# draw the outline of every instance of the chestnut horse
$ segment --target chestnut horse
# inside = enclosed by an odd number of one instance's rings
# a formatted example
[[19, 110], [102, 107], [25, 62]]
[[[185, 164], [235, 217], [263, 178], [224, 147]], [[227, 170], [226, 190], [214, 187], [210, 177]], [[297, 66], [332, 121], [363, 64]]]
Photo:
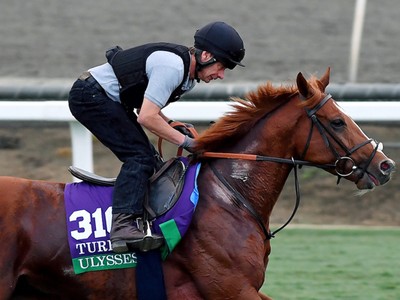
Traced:
[[[169, 299], [270, 299], [259, 291], [264, 282], [270, 247], [269, 217], [289, 174], [300, 165], [309, 165], [322, 168], [331, 173], [354, 182], [359, 189], [370, 189], [388, 182], [395, 165], [381, 150], [380, 144], [368, 138], [356, 124], [324, 90], [329, 82], [329, 68], [320, 79], [312, 77], [308, 82], [300, 72], [295, 85], [275, 87], [269, 82], [250, 93], [243, 99], [237, 99], [233, 109], [200, 135], [197, 141], [196, 154], [202, 164], [198, 178], [199, 201], [189, 230], [177, 247], [163, 263], [166, 292]], [[73, 271], [67, 238], [64, 204], [64, 184], [7, 177], [0, 177], [0, 228], [0, 299], [136, 299], [135, 269], [106, 270], [75, 275]]]

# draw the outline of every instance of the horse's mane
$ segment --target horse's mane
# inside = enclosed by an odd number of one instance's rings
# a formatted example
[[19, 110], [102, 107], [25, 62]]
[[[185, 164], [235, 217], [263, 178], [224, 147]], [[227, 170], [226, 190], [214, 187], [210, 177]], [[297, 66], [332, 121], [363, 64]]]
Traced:
[[[233, 106], [233, 111], [227, 113], [215, 123], [201, 134], [196, 140], [196, 146], [193, 150], [198, 153], [209, 151], [218, 151], [223, 146], [230, 145], [239, 139], [250, 130], [264, 116], [275, 108], [281, 103], [297, 94], [298, 90], [294, 84], [290, 85], [273, 86], [271, 82], [267, 82], [261, 85], [254, 91], [247, 93], [244, 98], [232, 97], [231, 100], [236, 102]], [[317, 88], [315, 90], [319, 91], [319, 81], [313, 76], [309, 84]], [[311, 105], [314, 99], [319, 99], [320, 93], [302, 104], [305, 106]]]

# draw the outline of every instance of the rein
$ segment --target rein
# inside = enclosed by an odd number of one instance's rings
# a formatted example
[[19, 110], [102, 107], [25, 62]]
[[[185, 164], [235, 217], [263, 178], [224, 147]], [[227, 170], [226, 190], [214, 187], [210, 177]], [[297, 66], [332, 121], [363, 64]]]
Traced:
[[311, 162], [302, 160], [298, 160], [293, 158], [289, 159], [290, 158], [282, 158], [276, 157], [266, 156], [251, 154], [238, 153], [218, 152], [203, 152], [200, 157], [227, 159], [249, 160], [252, 161], [264, 161], [289, 164], [304, 166], [311, 166], [320, 168], [325, 169], [334, 168], [336, 164], [315, 164]]
[[[241, 193], [236, 190], [212, 164], [209, 165], [213, 172], [224, 186], [231, 191], [234, 196], [232, 201], [239, 207], [246, 209], [250, 213], [260, 226], [267, 240], [269, 240], [286, 227], [292, 220], [296, 213], [300, 203], [300, 191], [298, 175], [298, 167], [307, 166], [311, 166], [326, 169], [334, 169], [338, 177], [337, 184], [342, 177], [350, 176], [355, 170], [360, 169], [359, 179], [361, 179], [367, 171], [367, 169], [376, 153], [379, 148], [380, 144], [376, 142], [376, 146], [367, 161], [366, 165], [362, 168], [358, 167], [350, 156], [356, 151], [366, 145], [374, 141], [370, 138], [349, 150], [319, 119], [316, 114], [332, 97], [329, 93], [312, 109], [306, 109], [307, 115], [311, 121], [310, 131], [307, 139], [306, 144], [301, 156], [302, 159], [272, 157], [253, 154], [239, 153], [211, 152], [203, 152], [200, 157], [223, 159], [245, 160], [254, 161], [264, 161], [288, 164], [292, 164], [294, 168], [295, 189], [296, 197], [295, 205], [291, 215], [285, 223], [277, 229], [272, 232], [266, 229], [261, 217], [252, 206], [244, 197]], [[311, 162], [303, 160], [309, 148], [314, 130], [314, 126], [316, 126], [327, 148], [330, 149], [336, 158], [335, 164], [315, 164]], [[330, 138], [344, 151], [346, 156], [341, 156], [332, 145], [329, 138]], [[342, 163], [351, 163], [350, 170], [346, 172], [340, 169]], [[289, 99], [268, 113], [268, 116], [289, 102], [291, 98]], [[190, 128], [191, 133], [197, 138], [198, 135], [194, 128]], [[158, 147], [160, 152], [162, 139], [159, 139]], [[181, 148], [178, 155], [183, 153]]]
[[[306, 109], [307, 114], [311, 121], [311, 125], [310, 132], [307, 139], [306, 145], [301, 157], [304, 158], [311, 142], [314, 126], [316, 126], [324, 141], [325, 145], [329, 148], [336, 158], [335, 164], [315, 164], [308, 161], [302, 160], [265, 156], [252, 154], [236, 153], [210, 152], [201, 153], [201, 157], [215, 158], [220, 159], [232, 159], [256, 161], [265, 161], [289, 164], [293, 164], [294, 168], [295, 187], [296, 199], [295, 206], [292, 213], [287, 221], [275, 231], [271, 232], [267, 230], [261, 218], [248, 201], [218, 172], [214, 166], [210, 165], [211, 169], [218, 178], [235, 196], [234, 203], [246, 209], [255, 219], [263, 231], [268, 241], [275, 236], [275, 234], [284, 229], [292, 220], [296, 213], [300, 203], [300, 191], [297, 170], [298, 166], [312, 166], [324, 169], [334, 168], [338, 176], [337, 184], [342, 177], [350, 176], [356, 169], [362, 169], [358, 179], [361, 179], [367, 171], [367, 169], [379, 147], [379, 142], [369, 157], [366, 165], [362, 168], [358, 167], [350, 156], [357, 150], [373, 141], [372, 139], [368, 139], [362, 143], [350, 149], [349, 149], [325, 126], [319, 120], [316, 114], [318, 110], [333, 97], [328, 93], [312, 110]], [[346, 154], [346, 156], [340, 156], [329, 140], [328, 136], [333, 139]], [[351, 162], [351, 170], [346, 173], [339, 169], [342, 162]], [[287, 100], [283, 105], [289, 102]], [[275, 112], [276, 109], [269, 113]]]
[[234, 196], [232, 200], [234, 204], [235, 204], [239, 207], [245, 208], [254, 218], [257, 222], [263, 231], [263, 232], [267, 239], [269, 239], [274, 236], [266, 229], [266, 228], [262, 220], [262, 219], [252, 206], [251, 203], [246, 200], [243, 195], [238, 192], [223, 176], [215, 167], [214, 165], [210, 164], [210, 167], [219, 180], [223, 183], [222, 184], [234, 194]]
[[270, 239], [275, 237], [275, 234], [282, 230], [291, 222], [295, 215], [299, 206], [300, 202], [300, 192], [298, 176], [297, 171], [297, 165], [293, 159], [294, 169], [295, 186], [296, 198], [295, 206], [291, 215], [285, 223], [277, 229], [272, 232], [269, 230], [267, 230], [259, 214], [255, 211], [250, 202], [245, 199], [242, 194], [235, 189], [223, 176], [211, 163], [210, 167], [219, 180], [223, 183], [225, 187], [229, 189], [235, 196], [232, 201], [239, 207], [245, 208], [255, 219], [261, 228], [263, 232], [266, 237], [266, 240], [270, 240]]

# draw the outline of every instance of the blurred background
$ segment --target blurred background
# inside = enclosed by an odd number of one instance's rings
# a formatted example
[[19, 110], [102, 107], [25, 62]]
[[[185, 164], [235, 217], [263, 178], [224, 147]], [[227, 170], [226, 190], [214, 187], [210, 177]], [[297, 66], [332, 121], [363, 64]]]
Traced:
[[[77, 0], [2, 0], [0, 14], [0, 77], [36, 77], [73, 79], [84, 70], [105, 61], [104, 51], [115, 45], [126, 48], [148, 42], [165, 41], [179, 43], [189, 46], [193, 44], [193, 35], [196, 29], [211, 21], [222, 20], [234, 26], [244, 39], [246, 51], [245, 68], [227, 73], [225, 82], [272, 80], [278, 82], [295, 79], [297, 72], [321, 74], [328, 66], [332, 66], [332, 81], [338, 83], [345, 83], [348, 77], [351, 37], [356, 1], [342, 0], [282, 0], [276, 1], [254, 0], [245, 1], [231, 0], [208, 1], [152, 0], [147, 1], [131, 0], [87, 0], [83, 1]], [[367, 2], [360, 56], [358, 82], [379, 82], [394, 83], [398, 82], [399, 66], [398, 51], [400, 44], [399, 32], [400, 22], [398, 15], [400, 2], [396, 0], [380, 0]]]

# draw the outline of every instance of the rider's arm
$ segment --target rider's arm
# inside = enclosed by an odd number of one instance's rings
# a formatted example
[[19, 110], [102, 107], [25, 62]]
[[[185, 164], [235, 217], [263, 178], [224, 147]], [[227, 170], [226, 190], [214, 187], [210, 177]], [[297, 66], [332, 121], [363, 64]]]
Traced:
[[167, 125], [169, 120], [161, 111], [167, 104], [167, 102], [173, 91], [179, 86], [183, 79], [184, 67], [182, 58], [173, 53], [164, 51], [156, 51], [149, 56], [146, 62], [146, 73], [149, 80], [147, 88], [144, 95], [144, 99], [138, 117], [138, 122], [153, 133], [162, 138], [177, 145], [182, 145], [185, 140], [185, 135]]
[[138, 116], [138, 122], [147, 129], [156, 135], [174, 144], [179, 145], [183, 143], [185, 138], [183, 134], [169, 126], [167, 122], [169, 120], [161, 112], [159, 107], [148, 99], [144, 97], [144, 100]]

